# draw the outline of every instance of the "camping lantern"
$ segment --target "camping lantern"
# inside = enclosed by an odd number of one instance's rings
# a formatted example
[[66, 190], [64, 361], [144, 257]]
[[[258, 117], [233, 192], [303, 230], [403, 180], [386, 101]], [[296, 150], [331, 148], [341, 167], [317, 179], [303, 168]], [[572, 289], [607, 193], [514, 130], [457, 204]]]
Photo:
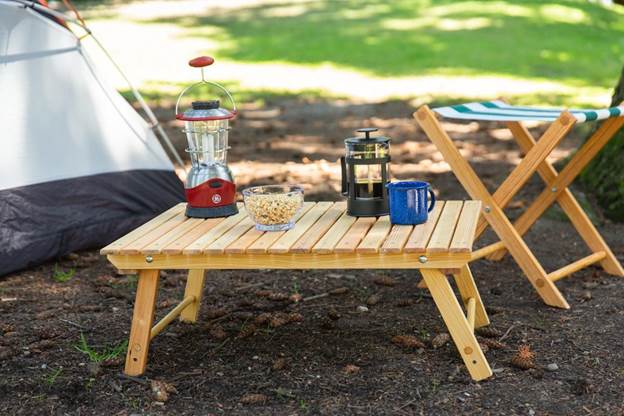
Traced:
[[342, 177], [342, 194], [348, 197], [347, 206], [347, 213], [352, 216], [365, 217], [388, 215], [389, 211], [386, 185], [389, 181], [389, 165], [390, 161], [389, 146], [390, 139], [385, 137], [370, 137], [371, 133], [378, 130], [375, 128], [363, 128], [356, 131], [364, 133], [366, 137], [357, 137], [345, 139], [345, 147], [346, 155], [341, 157]]
[[[236, 188], [232, 174], [227, 164], [229, 120], [234, 118], [237, 112], [235, 103], [229, 92], [219, 84], [204, 80], [204, 67], [211, 65], [214, 61], [212, 57], [204, 56], [189, 61], [189, 66], [201, 68], [202, 81], [185, 88], [179, 96], [176, 105], [176, 119], [184, 121], [184, 130], [188, 143], [187, 151], [190, 156], [192, 167], [187, 177], [185, 188], [187, 203], [186, 215], [190, 217], [201, 218], [224, 217], [238, 213], [235, 199], [236, 195]], [[216, 99], [205, 100], [192, 102], [191, 106], [182, 113], [178, 113], [178, 107], [182, 96], [194, 87], [213, 85], [225, 93], [232, 106], [231, 110], [220, 107], [220, 101]]]

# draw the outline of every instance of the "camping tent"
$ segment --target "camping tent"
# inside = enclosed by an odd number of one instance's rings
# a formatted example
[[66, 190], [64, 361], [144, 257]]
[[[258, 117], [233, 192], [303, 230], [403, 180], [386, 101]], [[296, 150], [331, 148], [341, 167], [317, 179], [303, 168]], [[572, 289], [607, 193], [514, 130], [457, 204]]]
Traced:
[[0, 0], [0, 166], [0, 276], [76, 250], [102, 246], [183, 199], [183, 187], [175, 173], [171, 162], [150, 127], [128, 103], [112, 88], [106, 84], [83, 49], [77, 36], [57, 20], [42, 14], [20, 1]]

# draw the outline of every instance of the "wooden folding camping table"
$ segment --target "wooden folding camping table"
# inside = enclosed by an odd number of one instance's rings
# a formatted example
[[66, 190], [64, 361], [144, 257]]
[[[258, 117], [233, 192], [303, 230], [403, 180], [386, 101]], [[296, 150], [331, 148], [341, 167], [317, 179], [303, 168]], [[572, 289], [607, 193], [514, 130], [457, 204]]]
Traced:
[[[501, 240], [476, 251], [472, 254], [472, 261], [487, 256], [494, 260], [501, 259], [508, 250], [545, 303], [560, 308], [570, 307], [554, 283], [591, 264], [599, 263], [607, 273], [624, 277], [624, 270], [607, 244], [602, 238], [568, 188], [576, 177], [619, 130], [624, 124], [624, 107], [617, 107], [601, 110], [562, 110], [511, 106], [501, 101], [471, 103], [433, 109], [443, 117], [468, 120], [504, 121], [524, 153], [524, 157], [494, 194], [490, 194], [481, 180], [461, 154], [442, 127], [433, 111], [426, 106], [422, 107], [413, 115], [428, 137], [436, 146], [470, 196], [483, 202], [482, 215], [477, 228], [476, 238], [490, 225]], [[558, 203], [591, 251], [589, 255], [552, 272], [547, 273], [521, 237], [554, 202]], [[562, 171], [558, 173], [546, 158], [577, 123], [606, 119], [598, 129], [574, 155]], [[536, 171], [546, 184], [544, 190], [513, 225], [502, 210]], [[532, 121], [552, 122], [537, 142], [521, 121]], [[560, 241], [561, 247], [565, 249], [566, 242]]]
[[[145, 371], [150, 341], [179, 315], [182, 321], [196, 322], [198, 315], [206, 269], [419, 269], [468, 370], [476, 381], [492, 376], [491, 370], [474, 335], [474, 328], [488, 325], [489, 321], [468, 265], [481, 205], [478, 201], [443, 201], [437, 203], [427, 223], [416, 226], [391, 225], [388, 216], [376, 218], [357, 218], [346, 215], [344, 202], [306, 202], [297, 217], [295, 227], [285, 232], [258, 232], [242, 206], [238, 214], [227, 218], [205, 219], [186, 218], [184, 214], [185, 204], [179, 204], [101, 250], [117, 268], [140, 271], [125, 369], [126, 374], [139, 375]], [[184, 299], [156, 325], [152, 326], [160, 269], [189, 269]], [[447, 273], [453, 275], [466, 310], [464, 313], [446, 277]]]

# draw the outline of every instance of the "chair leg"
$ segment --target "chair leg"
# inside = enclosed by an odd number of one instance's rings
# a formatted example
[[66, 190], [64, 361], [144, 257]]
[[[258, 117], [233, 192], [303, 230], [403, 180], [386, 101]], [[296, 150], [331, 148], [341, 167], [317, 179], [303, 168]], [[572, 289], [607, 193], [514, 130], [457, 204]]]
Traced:
[[197, 321], [200, 308], [205, 276], [205, 269], [191, 269], [188, 274], [185, 291], [184, 298], [191, 296], [195, 296], [195, 301], [188, 305], [180, 314], [180, 321], [194, 323]]
[[438, 270], [434, 269], [420, 269], [420, 270], [437, 307], [462, 358], [472, 378], [478, 381], [490, 377], [492, 372], [488, 363], [467, 320], [457, 299], [445, 275]]
[[[569, 189], [564, 188], [556, 200], [566, 214], [581, 237], [593, 253], [601, 251], [606, 253], [605, 259], [600, 264], [607, 273], [619, 276], [624, 276], [624, 269], [583, 210]], [[528, 152], [536, 143], [534, 139], [526, 127], [518, 122], [509, 122], [508, 127], [523, 151]], [[590, 140], [600, 140], [596, 144], [587, 143], [594, 149], [601, 149], [612, 135], [621, 127], [622, 123], [613, 122], [602, 128], [608, 128], [608, 132], [598, 135], [594, 135]], [[538, 172], [546, 184], [553, 183], [558, 175], [555, 169], [548, 161], [544, 161], [538, 168]], [[507, 251], [503, 249], [491, 254], [488, 258], [495, 261], [502, 259]], [[522, 236], [535, 221], [525, 222], [526, 231], [521, 224], [516, 223], [515, 227]]]
[[460, 269], [459, 273], [453, 275], [464, 305], [466, 308], [470, 298], [474, 298], [476, 302], [475, 311], [475, 328], [489, 325], [490, 322], [483, 304], [478, 290], [469, 266], [466, 265]]
[[141, 270], [139, 276], [128, 347], [124, 372], [128, 375], [135, 376], [143, 374], [146, 368], [150, 339], [150, 334], [153, 322], [154, 312], [157, 295], [159, 278], [159, 270]]
[[[531, 177], [541, 164], [561, 141], [563, 140], [575, 124], [576, 120], [570, 113], [564, 111], [557, 120], [550, 124], [548, 128], [532, 148], [526, 152], [525, 156], [498, 188], [493, 195], [493, 199], [499, 207], [503, 208], [511, 201], [513, 197]], [[483, 218], [481, 218], [477, 227], [475, 238], [477, 238], [484, 232], [487, 227], [487, 221]]]
[[482, 214], [508, 249], [530, 282], [547, 305], [568, 309], [569, 305], [554, 284], [547, 277], [546, 272], [517, 232], [511, 223], [477, 175], [455, 146], [436, 118], [434, 113], [426, 106], [422, 106], [415, 115], [419, 124], [444, 157], [445, 161], [451, 166], [452, 171], [472, 198], [483, 201], [483, 210]]

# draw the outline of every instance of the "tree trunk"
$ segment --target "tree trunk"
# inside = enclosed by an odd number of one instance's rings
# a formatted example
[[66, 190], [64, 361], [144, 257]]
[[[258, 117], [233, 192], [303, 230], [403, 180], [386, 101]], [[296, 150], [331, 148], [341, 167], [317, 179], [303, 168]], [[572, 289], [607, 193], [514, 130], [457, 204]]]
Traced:
[[[596, 198], [598, 203], [603, 209], [606, 216], [615, 221], [624, 222], [624, 130], [621, 130], [604, 148], [588, 166], [581, 175], [581, 180], [585, 186], [586, 190], [592, 193]], [[624, 67], [621, 75], [613, 95], [611, 106], [619, 106], [624, 100]]]

